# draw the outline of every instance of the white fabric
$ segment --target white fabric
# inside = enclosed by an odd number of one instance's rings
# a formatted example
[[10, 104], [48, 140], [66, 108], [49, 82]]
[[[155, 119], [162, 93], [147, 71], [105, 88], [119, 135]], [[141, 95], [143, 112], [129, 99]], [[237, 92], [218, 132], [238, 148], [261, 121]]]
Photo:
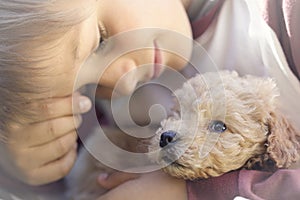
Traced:
[[[265, 22], [261, 16], [260, 9], [260, 0], [227, 0], [224, 3], [217, 18], [212, 23], [205, 33], [195, 40], [205, 48], [208, 54], [193, 55], [192, 62], [197, 64], [200, 72], [211, 71], [222, 69], [236, 70], [241, 74], [251, 74], [261, 76], [268, 76], [273, 77], [276, 81], [280, 91], [280, 100], [282, 105], [281, 110], [294, 120], [296, 126], [300, 129], [300, 102], [300, 85], [297, 79], [289, 68], [280, 45], [275, 34]], [[211, 60], [213, 60], [215, 66], [213, 66]]]
[[238, 196], [233, 199], [234, 200], [250, 200], [243, 197]]
[[191, 0], [191, 3], [188, 9], [188, 14], [191, 20], [192, 21], [200, 19], [202, 17], [210, 11], [213, 6], [217, 3], [218, 3], [219, 0], [208, 0], [210, 1], [204, 0]]

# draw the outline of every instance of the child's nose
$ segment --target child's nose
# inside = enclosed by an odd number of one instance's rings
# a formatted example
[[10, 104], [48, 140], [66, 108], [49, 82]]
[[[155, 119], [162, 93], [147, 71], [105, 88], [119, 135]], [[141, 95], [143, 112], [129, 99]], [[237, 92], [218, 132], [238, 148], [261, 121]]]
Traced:
[[160, 143], [160, 147], [162, 147], [162, 148], [166, 146], [173, 141], [176, 135], [176, 132], [169, 130], [171, 131], [167, 131], [161, 134]]

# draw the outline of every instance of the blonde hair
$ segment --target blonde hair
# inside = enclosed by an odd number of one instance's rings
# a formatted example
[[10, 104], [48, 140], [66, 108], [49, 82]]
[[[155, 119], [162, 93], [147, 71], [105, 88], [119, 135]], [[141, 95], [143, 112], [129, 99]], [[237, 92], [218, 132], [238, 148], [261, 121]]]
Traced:
[[61, 38], [75, 26], [85, 19], [89, 12], [78, 12], [79, 9], [84, 9], [75, 6], [69, 9], [60, 10], [54, 9], [48, 9], [70, 0], [0, 0], [0, 133], [5, 134], [11, 122], [21, 123], [23, 118], [24, 119], [33, 117], [33, 110], [26, 108], [30, 94], [36, 94], [45, 92], [46, 88], [40, 87], [37, 83], [36, 78], [46, 75], [47, 71], [42, 69], [46, 69], [52, 66], [47, 66], [37, 67], [42, 60], [46, 60], [57, 55], [47, 55], [47, 53], [42, 53], [43, 57], [38, 54], [31, 54], [31, 52], [44, 52], [46, 44], [41, 50], [41, 43], [34, 41], [42, 41], [47, 44]]

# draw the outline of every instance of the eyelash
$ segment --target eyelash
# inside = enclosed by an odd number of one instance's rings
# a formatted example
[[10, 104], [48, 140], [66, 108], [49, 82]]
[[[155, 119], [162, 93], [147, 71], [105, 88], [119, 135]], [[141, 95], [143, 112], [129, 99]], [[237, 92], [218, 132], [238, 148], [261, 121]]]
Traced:
[[107, 41], [106, 41], [108, 37], [107, 34], [107, 32], [105, 28], [102, 24], [99, 24], [100, 38], [99, 42], [99, 46], [98, 49], [101, 49], [105, 47]]

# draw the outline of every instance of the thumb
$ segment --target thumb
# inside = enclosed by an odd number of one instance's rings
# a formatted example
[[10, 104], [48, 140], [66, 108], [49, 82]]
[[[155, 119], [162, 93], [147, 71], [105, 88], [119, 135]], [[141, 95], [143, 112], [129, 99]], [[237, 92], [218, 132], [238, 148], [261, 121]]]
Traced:
[[118, 186], [127, 181], [135, 179], [139, 177], [140, 176], [139, 174], [131, 173], [120, 172], [116, 171], [111, 174], [108, 174], [104, 173], [99, 175], [97, 180], [100, 186], [106, 189], [112, 189]]

